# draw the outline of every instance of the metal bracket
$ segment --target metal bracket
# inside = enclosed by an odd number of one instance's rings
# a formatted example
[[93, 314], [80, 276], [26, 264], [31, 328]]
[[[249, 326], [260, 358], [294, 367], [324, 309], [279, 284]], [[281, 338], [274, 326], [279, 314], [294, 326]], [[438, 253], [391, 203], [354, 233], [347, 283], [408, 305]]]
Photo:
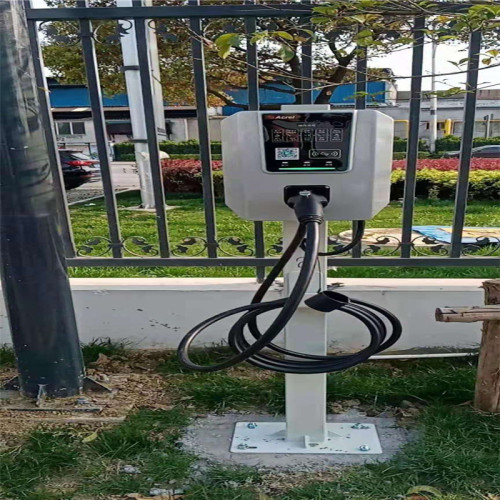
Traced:
[[3, 383], [1, 387], [2, 390], [15, 391], [20, 389], [19, 381], [19, 377], [15, 376]]
[[[83, 380], [83, 391], [85, 392], [89, 391], [94, 392], [106, 392], [111, 393], [112, 389], [101, 383], [95, 380], [90, 377], [86, 376]], [[20, 391], [19, 376], [15, 376], [3, 383], [0, 389], [4, 390], [15, 391]], [[37, 398], [37, 402], [42, 399], [42, 386], [44, 392], [45, 386], [40, 385], [40, 389]]]
[[303, 436], [302, 439], [292, 440], [286, 440], [286, 422], [239, 422], [236, 423], [230, 451], [234, 453], [311, 454], [357, 454], [362, 455], [381, 454], [382, 450], [379, 438], [374, 424], [346, 423], [326, 423], [327, 437], [324, 442], [311, 441], [308, 436]]
[[95, 380], [90, 377], [86, 376], [83, 381], [83, 391], [86, 392], [104, 392], [111, 393], [112, 389], [101, 383]]

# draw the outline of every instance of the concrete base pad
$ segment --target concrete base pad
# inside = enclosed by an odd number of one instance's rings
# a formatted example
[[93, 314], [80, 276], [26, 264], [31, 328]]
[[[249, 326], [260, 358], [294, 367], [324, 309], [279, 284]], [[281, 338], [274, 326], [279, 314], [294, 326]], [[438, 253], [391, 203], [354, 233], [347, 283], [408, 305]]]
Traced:
[[397, 425], [394, 418], [384, 417], [368, 417], [357, 411], [350, 411], [340, 415], [328, 415], [327, 422], [344, 423], [354, 422], [365, 424], [372, 424], [376, 426], [382, 450], [382, 454], [341, 454], [257, 453], [253, 450], [249, 453], [232, 453], [230, 450], [235, 424], [242, 421], [251, 422], [284, 422], [284, 418], [261, 414], [247, 414], [235, 413], [223, 415], [209, 415], [205, 418], [200, 418], [188, 427], [185, 435], [182, 440], [185, 450], [195, 453], [203, 459], [228, 465], [243, 465], [268, 469], [280, 469], [294, 471], [307, 471], [322, 470], [334, 466], [343, 466], [384, 461], [391, 459], [411, 437], [411, 433]]

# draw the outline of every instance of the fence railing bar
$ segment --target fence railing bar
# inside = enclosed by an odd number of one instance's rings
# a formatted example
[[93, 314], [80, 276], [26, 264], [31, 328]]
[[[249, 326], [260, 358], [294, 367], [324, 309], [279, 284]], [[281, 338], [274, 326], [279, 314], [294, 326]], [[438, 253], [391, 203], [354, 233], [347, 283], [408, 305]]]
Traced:
[[177, 6], [121, 7], [114, 7], [64, 8], [58, 9], [52, 8], [28, 9], [27, 14], [28, 19], [37, 20], [76, 20], [80, 19], [95, 20], [113, 20], [126, 19], [183, 18], [199, 19], [206, 18], [236, 18], [249, 16], [254, 17], [295, 17], [307, 15], [311, 12], [311, 7], [307, 5], [276, 4], [271, 6], [255, 5], [216, 5], [208, 6], [189, 3], [189, 5]]
[[413, 35], [414, 43], [412, 51], [412, 73], [415, 77], [411, 81], [409, 120], [409, 128], [407, 148], [407, 157], [404, 190], [401, 248], [401, 258], [409, 258], [412, 250], [412, 231], [414, 210], [418, 154], [422, 79], [422, 70], [423, 66], [425, 17], [416, 17], [414, 23], [414, 30]]
[[[41, 119], [44, 129], [49, 157], [49, 162], [56, 193], [57, 214], [62, 235], [65, 257], [70, 258], [76, 256], [75, 248], [68, 206], [65, 194], [64, 182], [57, 145], [55, 131], [55, 127], [52, 115], [47, 81], [44, 74], [43, 56], [42, 55], [37, 25], [36, 21], [29, 20], [27, 24], [31, 50], [34, 64], [34, 71], [38, 92], [41, 114]], [[26, 9], [31, 7], [31, 0], [25, 0]]]
[[[360, 110], [366, 109], [367, 71], [367, 52], [365, 47], [357, 46], [356, 67], [356, 77], [355, 90], [356, 94], [355, 101], [355, 109]], [[352, 249], [352, 258], [360, 258], [362, 254], [362, 244], [360, 243]], [[356, 224], [353, 220], [352, 227], [352, 234], [354, 235], [356, 227]]]
[[[191, 38], [197, 113], [202, 181], [204, 208], [206, 227], [207, 247], [208, 257], [211, 258], [217, 257], [217, 237], [215, 213], [215, 207], [211, 158], [211, 149], [209, 129], [209, 121], [207, 109], [207, 90], [205, 68], [204, 50], [203, 43], [201, 39], [203, 35], [202, 18], [198, 17], [189, 20], [191, 30], [193, 34]], [[201, 8], [200, 4], [200, 0], [189, 0], [189, 5]]]
[[471, 158], [473, 145], [477, 91], [478, 75], [482, 35], [480, 31], [475, 31], [471, 33], [469, 44], [466, 89], [464, 108], [464, 115], [460, 154], [458, 177], [455, 200], [452, 229], [450, 257], [455, 258], [460, 257], [462, 250], [462, 235], [466, 214], [469, 180]]
[[[245, 266], [252, 267], [261, 266], [269, 267], [273, 266], [278, 262], [278, 258], [267, 258], [257, 259], [252, 257], [244, 258], [235, 257], [205, 258], [177, 258], [173, 257], [168, 259], [143, 257], [115, 259], [93, 257], [95, 258], [74, 258], [66, 260], [69, 267], [82, 267], [86, 266], [99, 267], [122, 267], [126, 266], [143, 267], [209, 267], [236, 266], [241, 267]], [[476, 265], [485, 266], [498, 266], [499, 257], [463, 257], [459, 258], [437, 257], [415, 257], [411, 258], [389, 257], [364, 258], [360, 260], [347, 257], [335, 257], [328, 260], [328, 266], [351, 267], [362, 265], [374, 267], [397, 267], [401, 266], [418, 267], [439, 266], [448, 267], [452, 266], [467, 267]]]
[[[115, 193], [113, 185], [107, 140], [107, 134], [102, 99], [100, 82], [91, 21], [83, 18], [80, 22], [80, 32], [84, 63], [87, 79], [96, 144], [100, 164], [107, 217], [113, 257], [118, 258], [122, 257], [122, 245]], [[88, 0], [77, 0], [77, 7], [88, 9]]]
[[356, 79], [355, 90], [356, 94], [355, 101], [355, 108], [361, 110], [366, 108], [367, 96], [366, 98], [367, 84], [367, 54], [366, 47], [357, 46], [356, 69]]
[[[257, 44], [250, 43], [250, 39], [257, 29], [256, 17], [250, 17], [245, 19], [245, 29], [247, 37], [247, 49], [246, 53], [247, 71], [248, 95], [248, 110], [259, 110], [260, 106], [259, 89], [258, 61]], [[262, 221], [255, 221], [254, 226], [255, 254], [256, 258], [263, 258], [265, 255], [265, 242], [264, 225]], [[265, 276], [265, 267], [257, 266], [256, 271], [257, 282], [262, 282]], [[255, 0], [245, 0], [245, 4], [253, 5]]]
[[151, 66], [149, 53], [148, 49], [149, 45], [147, 40], [149, 27], [146, 20], [135, 20], [135, 27], [137, 50], [139, 65], [139, 69], [144, 105], [144, 113], [148, 148], [155, 206], [156, 220], [159, 242], [159, 249], [161, 257], [170, 257], [170, 248], [164, 189], [157, 131], [158, 127], [164, 128], [164, 124], [156, 124], [155, 99], [153, 93]]
[[[301, 71], [302, 81], [301, 94], [301, 102], [304, 104], [313, 104], [313, 50], [312, 37], [305, 33], [304, 36], [308, 36], [307, 41], [301, 43]], [[310, 16], [301, 18], [301, 26], [305, 27], [305, 29], [312, 30], [312, 25], [310, 22]], [[301, 0], [301, 4], [310, 6], [313, 0]]]
[[[51, 20], [76, 20], [80, 19], [97, 20], [114, 20], [134, 18], [138, 19], [171, 18], [236, 18], [249, 16], [260, 17], [298, 17], [305, 16], [311, 13], [312, 5], [295, 4], [249, 5], [199, 5], [191, 4], [180, 6], [173, 5], [169, 6], [133, 7], [121, 7], [57, 8], [30, 8], [27, 12], [28, 19], [44, 21]], [[439, 6], [439, 14], [458, 12], [464, 12], [475, 3], [450, 2]], [[408, 10], [404, 10], [395, 8], [387, 12], [396, 15], [408, 15]]]

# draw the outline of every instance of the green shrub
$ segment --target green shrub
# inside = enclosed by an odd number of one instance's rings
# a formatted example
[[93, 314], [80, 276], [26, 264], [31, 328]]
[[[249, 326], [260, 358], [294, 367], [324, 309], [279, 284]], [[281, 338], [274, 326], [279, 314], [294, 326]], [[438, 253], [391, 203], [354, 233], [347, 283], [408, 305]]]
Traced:
[[[191, 140], [177, 142], [173, 141], [164, 141], [159, 144], [160, 150], [172, 155], [199, 155], [199, 141], [191, 139]], [[123, 160], [123, 155], [134, 155], [134, 143], [125, 142], [123, 143], [115, 144], [114, 147], [115, 157], [117, 161], [131, 161], [129, 160]], [[221, 141], [213, 141], [211, 144], [211, 150], [212, 154], [219, 155], [221, 154]]]
[[[189, 155], [183, 158], [179, 156], [178, 159], [197, 159], [199, 152], [199, 141], [192, 139], [190, 140], [177, 142], [173, 141], [164, 141], [160, 143], [160, 149], [168, 153], [173, 158], [178, 157], [174, 155]], [[134, 147], [133, 143], [125, 142], [114, 145], [115, 157], [117, 161], [134, 161]], [[450, 135], [436, 140], [436, 151], [455, 151], [460, 149], [460, 137]], [[484, 138], [474, 138], [473, 146], [477, 147], [485, 145], [496, 145], [500, 144], [500, 137]], [[407, 140], [395, 137], [393, 144], [393, 149], [394, 153], [406, 153], [407, 147]], [[214, 159], [218, 159], [215, 155], [221, 155], [221, 141], [211, 141], [211, 151]], [[419, 140], [419, 152], [426, 152], [428, 147], [425, 141]], [[394, 159], [404, 159], [396, 156]], [[196, 158], [191, 158], [193, 154]]]
[[[393, 144], [393, 152], [399, 152], [406, 153], [407, 149], [407, 139], [395, 138]], [[425, 141], [421, 140], [419, 140], [419, 150], [422, 151], [429, 149]]]
[[[393, 152], [393, 160], [402, 160], [406, 159], [406, 152], [401, 152], [397, 151], [399, 152]], [[423, 159], [431, 157], [430, 153], [426, 151], [419, 151], [418, 153], [418, 157], [419, 159]]]
[[[199, 154], [173, 154], [169, 153], [169, 157], [172, 159], [190, 159], [199, 160]], [[120, 158], [118, 161], [135, 161], [135, 154], [130, 154], [120, 154]], [[211, 154], [212, 160], [221, 160], [222, 156], [221, 154]]]
[[[461, 142], [461, 138], [453, 135], [449, 135], [442, 138], [436, 140], [436, 151], [456, 151], [460, 150]], [[478, 147], [488, 145], [500, 145], [500, 137], [496, 137], [484, 138], [479, 137], [473, 139], [473, 146]]]
[[[183, 193], [202, 194], [202, 186], [201, 163], [196, 160], [182, 160], [171, 159], [162, 161], [164, 186], [166, 191], [170, 193]], [[423, 199], [432, 198], [445, 200], [454, 199], [458, 174], [457, 170], [440, 170], [436, 168], [423, 168], [417, 171], [416, 196]], [[470, 171], [469, 199], [486, 200], [500, 200], [500, 170], [482, 170], [478, 169]], [[395, 200], [403, 197], [405, 169], [394, 169], [391, 175], [391, 199]], [[216, 197], [224, 197], [224, 189], [222, 165], [222, 161], [213, 161], [212, 166], [214, 193]]]
[[[454, 198], [458, 175], [458, 171], [441, 171], [434, 169], [424, 169], [417, 171], [416, 196], [425, 199], [431, 197], [445, 200]], [[486, 200], [500, 200], [500, 171], [474, 170], [470, 172], [469, 195], [469, 199]], [[394, 170], [391, 175], [392, 186], [391, 189], [391, 199], [398, 199], [403, 197], [405, 172], [404, 170]]]

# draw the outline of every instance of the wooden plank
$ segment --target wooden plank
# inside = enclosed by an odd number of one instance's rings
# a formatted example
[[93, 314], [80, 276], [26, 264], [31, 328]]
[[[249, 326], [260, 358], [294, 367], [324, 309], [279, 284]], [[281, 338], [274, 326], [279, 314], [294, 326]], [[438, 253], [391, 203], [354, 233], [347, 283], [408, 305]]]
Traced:
[[441, 322], [458, 322], [469, 323], [481, 321], [500, 321], [500, 305], [488, 305], [484, 306], [462, 307], [451, 307], [437, 308], [435, 313], [436, 321]]

